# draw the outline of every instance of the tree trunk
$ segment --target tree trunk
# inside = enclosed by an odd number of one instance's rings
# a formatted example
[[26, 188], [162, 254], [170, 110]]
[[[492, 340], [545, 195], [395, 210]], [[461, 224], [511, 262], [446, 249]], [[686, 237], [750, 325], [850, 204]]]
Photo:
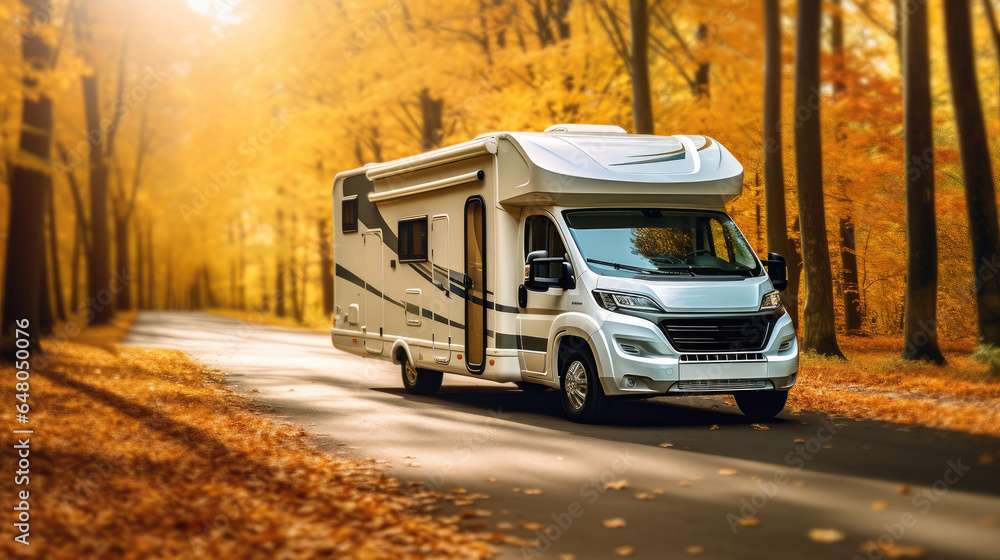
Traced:
[[776, 252], [785, 257], [788, 268], [788, 286], [781, 294], [782, 303], [794, 322], [798, 323], [798, 298], [800, 267], [799, 255], [788, 234], [783, 155], [781, 110], [782, 78], [780, 11], [779, 0], [765, 0], [766, 43], [765, 47], [764, 152], [765, 200], [767, 227], [768, 250]]
[[51, 181], [48, 199], [48, 220], [51, 261], [55, 316], [61, 321], [66, 321], [67, 317], [63, 292], [63, 285], [59, 258], [56, 215], [55, 210], [54, 197], [51, 188]]
[[795, 131], [796, 165], [799, 184], [799, 208], [806, 287], [806, 297], [803, 326], [804, 335], [803, 345], [805, 350], [824, 355], [843, 357], [836, 340], [831, 269], [824, 208], [820, 122], [819, 64], [821, 7], [819, 2], [801, 2], [799, 6], [795, 63], [795, 107], [806, 109], [806, 115], [798, 123]]
[[843, 298], [845, 310], [845, 322], [846, 332], [850, 334], [859, 333], [861, 326], [861, 313], [859, 293], [855, 233], [855, 226], [849, 218], [840, 218], [841, 258], [843, 270]]
[[909, 11], [903, 14], [903, 59], [904, 155], [906, 202], [907, 268], [904, 310], [904, 338], [903, 359], [921, 359], [943, 364], [945, 360], [938, 346], [936, 314], [938, 264], [937, 259], [936, 219], [934, 203], [934, 166], [932, 108], [928, 46], [927, 4], [915, 3]]
[[991, 0], [983, 0], [983, 5], [989, 24], [991, 36], [993, 40], [995, 53], [997, 57], [998, 64], [1000, 64], [1000, 28], [998, 25], [993, 5]]
[[52, 334], [55, 321], [51, 301], [51, 280], [49, 276], [49, 268], [44, 243], [42, 246], [42, 260], [41, 283], [38, 303], [39, 307], [37, 323], [32, 323], [32, 328], [37, 332], [44, 335], [50, 335]]
[[73, 243], [74, 243], [71, 263], [70, 312], [76, 314], [79, 310], [80, 261], [83, 250], [84, 223], [77, 221], [75, 225], [76, 230]]
[[710, 98], [710, 67], [711, 63], [709, 58], [705, 51], [708, 38], [708, 26], [704, 23], [700, 23], [695, 36], [699, 48], [698, 67], [695, 73], [694, 83], [695, 89], [695, 96], [699, 99], [706, 99]]
[[[4, 284], [4, 297], [1, 326], [4, 354], [11, 354], [15, 349], [15, 331], [18, 321], [28, 320], [29, 343], [36, 349], [40, 347], [36, 326], [38, 322], [44, 255], [44, 232], [45, 198], [52, 181], [51, 176], [40, 167], [50, 158], [52, 125], [52, 100], [42, 91], [37, 96], [25, 95], [22, 102], [22, 125], [19, 140], [21, 158], [39, 163], [37, 166], [14, 165], [9, 186], [10, 202]], [[49, 0], [21, 0], [28, 13], [22, 43], [22, 56], [25, 63], [38, 73], [47, 73], [51, 66], [51, 50], [44, 40], [40, 29], [35, 27], [38, 21], [47, 21], [52, 7]], [[23, 80], [24, 90], [31, 91], [38, 87], [38, 79], [32, 74], [26, 74]]]
[[135, 303], [137, 309], [148, 309], [147, 295], [145, 291], [145, 282], [146, 274], [144, 268], [145, 264], [143, 246], [143, 232], [140, 224], [140, 220], [134, 220], [133, 237], [135, 240], [135, 253], [134, 257], [136, 276], [136, 299]]
[[964, 175], [969, 228], [972, 247], [973, 269], [975, 275], [979, 336], [983, 345], [1000, 346], [1000, 276], [997, 269], [997, 260], [1000, 249], [1000, 235], [989, 145], [985, 130], [975, 70], [968, 0], [950, 0], [944, 3], [947, 54], [955, 116]]
[[97, 71], [93, 69], [91, 74], [81, 77], [89, 144], [90, 184], [90, 206], [91, 246], [88, 260], [87, 289], [89, 312], [90, 324], [104, 324], [109, 322], [113, 315], [110, 264], [110, 242], [108, 228], [108, 170], [104, 163], [102, 148], [103, 135], [99, 110]]
[[152, 245], [152, 231], [153, 225], [151, 221], [147, 227], [146, 236], [146, 276], [147, 286], [146, 291], [148, 295], [148, 303], [150, 309], [157, 309], [155, 293], [155, 263]]
[[632, 110], [636, 134], [654, 134], [654, 124], [650, 85], [648, 57], [649, 29], [649, 21], [647, 0], [630, 0], [631, 37], [629, 70], [631, 74], [632, 90]]
[[244, 310], [247, 308], [246, 303], [246, 259], [245, 252], [246, 248], [245, 241], [246, 233], [242, 218], [239, 224], [239, 238], [240, 242], [239, 265], [239, 287], [238, 291], [239, 303], [239, 308]]
[[132, 310], [131, 285], [131, 280], [135, 275], [129, 263], [129, 248], [128, 219], [115, 216], [114, 221], [115, 245], [115, 268], [121, 281], [115, 282], [118, 291], [116, 299], [116, 308], [120, 310]]
[[329, 219], [321, 218], [317, 222], [319, 239], [320, 267], [320, 281], [322, 293], [323, 311], [325, 317], [329, 317], [333, 313], [334, 307], [333, 291], [334, 285], [332, 254], [330, 239], [329, 223]]
[[440, 147], [442, 142], [444, 129], [443, 124], [443, 108], [444, 100], [440, 98], [436, 99], [432, 97], [428, 89], [424, 88], [419, 95], [422, 119], [422, 148], [425, 151]]
[[[238, 265], [237, 263], [238, 255], [230, 259], [230, 274], [229, 307], [233, 309], [238, 309], [237, 269]], [[235, 244], [234, 223], [230, 221], [228, 229], [228, 237], [230, 250], [237, 250]]]
[[277, 212], [277, 247], [276, 268], [275, 309], [275, 315], [278, 317], [286, 317], [286, 307], [285, 302], [287, 298], [285, 291], [285, 269], [284, 256], [285, 248], [284, 237], [283, 214], [280, 208]]

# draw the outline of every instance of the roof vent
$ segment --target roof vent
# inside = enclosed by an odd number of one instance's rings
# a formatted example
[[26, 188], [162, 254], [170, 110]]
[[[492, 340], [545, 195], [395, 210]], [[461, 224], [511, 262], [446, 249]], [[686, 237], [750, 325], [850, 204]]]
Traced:
[[556, 124], [547, 128], [544, 132], [549, 133], [585, 133], [608, 134], [627, 134], [626, 130], [618, 126], [612, 125], [578, 124]]

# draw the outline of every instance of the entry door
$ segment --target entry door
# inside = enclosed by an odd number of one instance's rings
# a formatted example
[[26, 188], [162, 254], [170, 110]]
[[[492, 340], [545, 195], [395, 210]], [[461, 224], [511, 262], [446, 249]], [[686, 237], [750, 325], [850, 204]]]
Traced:
[[450, 288], [449, 219], [447, 215], [437, 215], [432, 217], [430, 239], [431, 278], [437, 290], [429, 295], [428, 300], [429, 308], [432, 313], [431, 321], [432, 325], [432, 350], [435, 361], [439, 363], [446, 364], [450, 362], [450, 350], [451, 330], [450, 323], [453, 318]]
[[[545, 292], [527, 291], [527, 304], [517, 316], [518, 353], [522, 368], [530, 375], [537, 377], [550, 377], [546, 371], [548, 352], [548, 340], [551, 327], [556, 317], [568, 309], [568, 291], [560, 288], [550, 288]], [[543, 250], [548, 252], [549, 257], [566, 257], [566, 249], [557, 227], [550, 217], [544, 214], [535, 214], [525, 218], [522, 237], [523, 259], [532, 251]], [[555, 276], [559, 273], [559, 266], [553, 265], [548, 275]]]
[[[369, 335], [380, 335], [384, 324], [383, 273], [383, 247], [381, 230], [374, 230], [365, 233], [363, 236], [365, 248], [365, 273], [364, 277], [366, 284], [364, 325]], [[384, 343], [380, 340], [367, 339], [365, 343], [367, 351], [374, 354], [382, 354]]]
[[467, 369], [474, 373], [482, 372], [485, 359], [486, 339], [486, 253], [485, 204], [481, 195], [468, 198], [465, 208], [465, 355]]

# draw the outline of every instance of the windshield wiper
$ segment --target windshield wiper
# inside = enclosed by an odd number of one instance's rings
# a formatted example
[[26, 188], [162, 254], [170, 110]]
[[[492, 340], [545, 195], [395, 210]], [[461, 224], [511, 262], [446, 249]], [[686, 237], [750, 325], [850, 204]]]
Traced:
[[[612, 267], [617, 270], [623, 270], [641, 273], [652, 274], [672, 275], [683, 274], [683, 272], [677, 271], [670, 271], [658, 269], [653, 269], [634, 266], [624, 264], [588, 258], [585, 260], [589, 263]], [[695, 276], [692, 272], [691, 276]]]
[[745, 277], [752, 277], [752, 269], [746, 268], [740, 268], [728, 269], [720, 267], [696, 266], [688, 265], [688, 270], [694, 275], [701, 273], [704, 275], [729, 275]]

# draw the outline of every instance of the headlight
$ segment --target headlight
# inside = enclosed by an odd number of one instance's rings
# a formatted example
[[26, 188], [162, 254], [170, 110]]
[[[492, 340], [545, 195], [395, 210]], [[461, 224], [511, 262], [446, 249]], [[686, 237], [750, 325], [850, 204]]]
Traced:
[[642, 295], [594, 290], [593, 294], [598, 304], [602, 307], [612, 312], [621, 311], [630, 311], [651, 312], [655, 313], [663, 311], [660, 306], [648, 297]]
[[780, 315], [784, 314], [784, 309], [780, 299], [779, 292], [774, 289], [763, 296], [760, 307], [760, 311], [773, 311]]

